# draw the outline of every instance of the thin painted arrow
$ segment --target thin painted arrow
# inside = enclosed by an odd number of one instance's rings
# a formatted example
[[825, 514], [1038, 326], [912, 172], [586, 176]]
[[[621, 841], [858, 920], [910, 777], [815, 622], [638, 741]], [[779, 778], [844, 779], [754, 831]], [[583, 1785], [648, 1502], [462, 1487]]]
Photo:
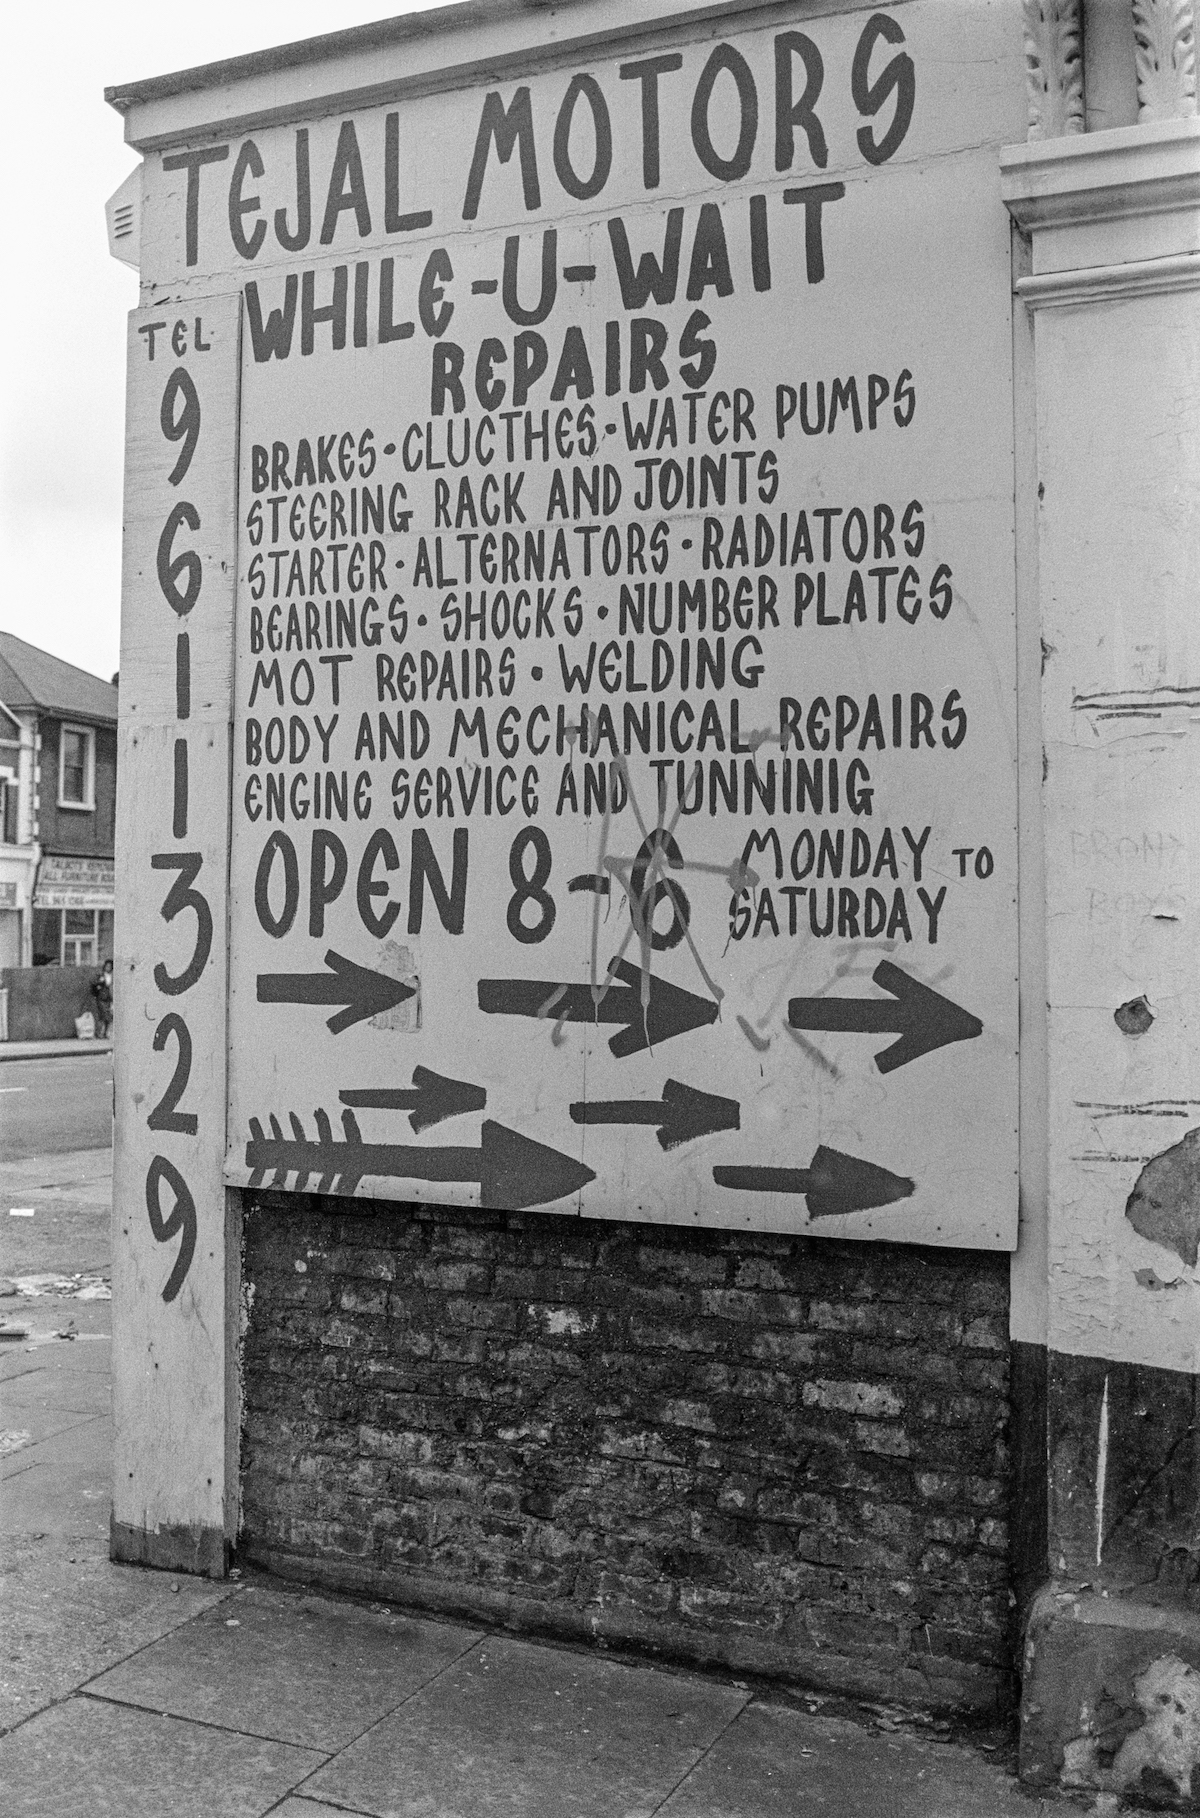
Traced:
[[339, 1100], [345, 1106], [362, 1109], [410, 1110], [410, 1127], [416, 1134], [446, 1119], [484, 1109], [488, 1100], [485, 1089], [469, 1083], [446, 1078], [418, 1064], [413, 1071], [411, 1088], [368, 1088], [339, 1091]]
[[624, 1058], [717, 1020], [719, 1004], [682, 989], [651, 973], [648, 980], [648, 1002], [642, 1006], [643, 972], [629, 961], [619, 960], [611, 963], [608, 976], [622, 979], [621, 987], [608, 983], [594, 994], [591, 985], [517, 979], [481, 979], [478, 984], [478, 1004], [483, 1013], [515, 1015], [581, 1023], [621, 1023], [626, 1027], [608, 1043], [615, 1058]]
[[895, 1033], [901, 1038], [875, 1055], [875, 1064], [884, 1074], [951, 1043], [980, 1036], [983, 1022], [888, 961], [882, 961], [873, 973], [873, 981], [891, 994], [893, 1000], [831, 997], [791, 999], [787, 1010], [790, 1026], [800, 1029], [860, 1033]]
[[330, 1032], [338, 1033], [360, 1021], [389, 1010], [416, 994], [416, 987], [359, 965], [330, 949], [323, 958], [328, 971], [308, 974], [259, 974], [257, 978], [257, 1001], [261, 1003], [338, 1005], [345, 1006], [327, 1021]]
[[285, 1186], [289, 1174], [297, 1175], [296, 1190], [304, 1191], [311, 1176], [318, 1177], [314, 1191], [353, 1193], [365, 1176], [445, 1182], [480, 1182], [480, 1205], [490, 1209], [521, 1209], [546, 1204], [573, 1195], [596, 1177], [593, 1171], [574, 1159], [485, 1119], [479, 1148], [365, 1143], [352, 1110], [342, 1112], [344, 1140], [335, 1139], [327, 1113], [316, 1110], [317, 1140], [309, 1140], [297, 1115], [289, 1115], [293, 1136], [285, 1137], [276, 1116], [271, 1115], [269, 1136], [258, 1119], [250, 1119], [251, 1140], [246, 1145], [246, 1167], [251, 1170], [250, 1187], [262, 1186], [270, 1174], [274, 1186]]
[[821, 1145], [817, 1148], [808, 1169], [728, 1165], [715, 1166], [712, 1174], [717, 1185], [738, 1190], [806, 1195], [811, 1218], [829, 1217], [887, 1205], [911, 1196], [916, 1187], [911, 1179], [900, 1177], [879, 1166]]
[[736, 1101], [704, 1093], [674, 1080], [666, 1080], [661, 1101], [581, 1101], [570, 1104], [570, 1116], [575, 1123], [584, 1125], [625, 1124], [659, 1126], [657, 1141], [666, 1152], [693, 1138], [740, 1128], [740, 1104]]

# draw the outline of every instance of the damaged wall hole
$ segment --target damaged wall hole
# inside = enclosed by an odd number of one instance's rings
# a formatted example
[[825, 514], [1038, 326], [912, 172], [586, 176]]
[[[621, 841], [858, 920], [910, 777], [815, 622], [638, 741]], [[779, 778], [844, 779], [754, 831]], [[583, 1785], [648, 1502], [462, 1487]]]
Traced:
[[1135, 1037], [1140, 1036], [1148, 1032], [1156, 1018], [1144, 994], [1123, 1002], [1114, 1012], [1114, 1021], [1122, 1033]]

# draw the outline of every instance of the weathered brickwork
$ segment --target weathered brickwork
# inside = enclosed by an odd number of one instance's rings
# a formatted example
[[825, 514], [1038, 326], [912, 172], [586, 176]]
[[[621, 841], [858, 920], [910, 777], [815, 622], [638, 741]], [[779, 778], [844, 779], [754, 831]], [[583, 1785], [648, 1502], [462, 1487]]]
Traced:
[[263, 1194], [248, 1197], [246, 1217], [242, 1553], [271, 1567], [415, 1604], [560, 1636], [593, 1637], [835, 1690], [963, 1710], [1003, 1706], [1010, 1693], [1011, 1625], [1007, 1545], [1008, 1257], [581, 1220]]

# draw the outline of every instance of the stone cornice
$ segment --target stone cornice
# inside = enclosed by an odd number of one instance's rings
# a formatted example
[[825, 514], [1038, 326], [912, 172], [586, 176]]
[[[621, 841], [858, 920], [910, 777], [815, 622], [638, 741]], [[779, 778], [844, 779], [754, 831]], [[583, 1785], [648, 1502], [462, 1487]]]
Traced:
[[125, 117], [125, 141], [142, 152], [334, 112], [443, 91], [475, 81], [498, 81], [594, 55], [613, 45], [638, 43], [647, 51], [686, 35], [721, 35], [737, 19], [787, 20], [856, 10], [863, 0], [636, 0], [476, 0], [384, 20], [217, 63], [105, 89], [106, 100]]
[[1007, 207], [1022, 231], [1100, 223], [1200, 207], [1200, 118], [1166, 120], [1008, 147], [1001, 154], [1002, 194]]
[[1032, 310], [1200, 287], [1200, 252], [1153, 259], [1032, 274], [1018, 279], [1014, 287], [1019, 298]]

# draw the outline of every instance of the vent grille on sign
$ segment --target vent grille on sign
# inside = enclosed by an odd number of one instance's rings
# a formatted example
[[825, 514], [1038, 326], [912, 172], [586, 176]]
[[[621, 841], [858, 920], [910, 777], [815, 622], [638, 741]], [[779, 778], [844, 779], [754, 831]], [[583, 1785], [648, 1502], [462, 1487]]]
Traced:
[[141, 212], [141, 195], [142, 173], [139, 166], [125, 180], [118, 189], [108, 200], [105, 207], [110, 254], [135, 270], [140, 266]]

